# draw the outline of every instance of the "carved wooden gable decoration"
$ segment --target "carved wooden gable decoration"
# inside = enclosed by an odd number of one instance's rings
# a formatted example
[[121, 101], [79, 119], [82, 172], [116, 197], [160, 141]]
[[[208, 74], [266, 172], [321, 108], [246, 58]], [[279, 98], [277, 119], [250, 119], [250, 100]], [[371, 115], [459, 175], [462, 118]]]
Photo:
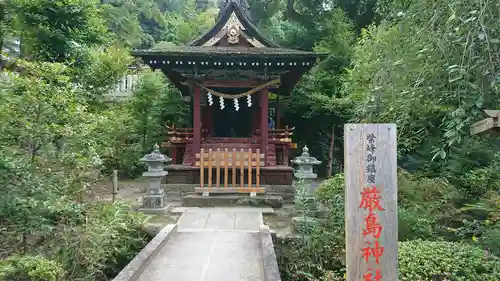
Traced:
[[[244, 38], [244, 41], [249, 43], [250, 46], [255, 47], [265, 47], [265, 45], [257, 39], [249, 34], [245, 26], [238, 17], [236, 13], [232, 12], [229, 18], [218, 33], [201, 46], [214, 46], [219, 44], [224, 45], [225, 42], [220, 41], [226, 41], [228, 46], [233, 45], [237, 45], [238, 43], [242, 43], [240, 39], [241, 37]], [[244, 43], [240, 45], [248, 45]]]
[[216, 23], [212, 29], [197, 39], [191, 42], [190, 46], [203, 46], [205, 47], [220, 46], [228, 47], [233, 46], [238, 46], [262, 48], [266, 47], [277, 48], [279, 46], [267, 39], [253, 24], [249, 18], [247, 12], [237, 3], [239, 2], [232, 0], [224, 7], [223, 7]]

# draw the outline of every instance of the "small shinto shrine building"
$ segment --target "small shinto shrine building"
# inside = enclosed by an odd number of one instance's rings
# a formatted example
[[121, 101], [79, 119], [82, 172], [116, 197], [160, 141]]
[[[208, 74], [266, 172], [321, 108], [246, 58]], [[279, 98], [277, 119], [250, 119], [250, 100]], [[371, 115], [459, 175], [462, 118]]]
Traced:
[[[288, 96], [300, 79], [324, 54], [282, 48], [265, 38], [252, 23], [248, 14], [248, 4], [243, 0], [228, 0], [221, 8], [216, 24], [206, 33], [186, 46], [170, 46], [166, 48], [134, 51], [133, 55], [140, 58], [153, 69], [160, 69], [181, 92], [184, 98], [192, 107], [192, 128], [179, 128], [174, 124], [167, 126], [168, 141], [161, 146], [169, 148], [169, 153], [173, 163], [168, 166], [167, 183], [178, 183], [201, 184], [201, 188], [207, 185], [214, 188], [223, 185], [226, 189], [230, 186], [248, 187], [264, 185], [291, 185], [293, 178], [293, 168], [289, 166], [288, 150], [294, 146], [291, 139], [293, 132], [293, 124], [283, 125], [280, 111], [279, 97]], [[277, 96], [277, 102], [269, 103], [269, 93]]]

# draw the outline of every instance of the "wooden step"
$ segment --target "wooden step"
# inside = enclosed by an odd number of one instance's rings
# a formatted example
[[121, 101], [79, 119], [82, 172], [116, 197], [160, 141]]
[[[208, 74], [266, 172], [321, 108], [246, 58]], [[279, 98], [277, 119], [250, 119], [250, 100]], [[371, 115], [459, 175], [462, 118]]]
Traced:
[[188, 143], [185, 150], [182, 164], [188, 166], [194, 165], [194, 161], [195, 161], [193, 152], [192, 148], [192, 144], [190, 144]]

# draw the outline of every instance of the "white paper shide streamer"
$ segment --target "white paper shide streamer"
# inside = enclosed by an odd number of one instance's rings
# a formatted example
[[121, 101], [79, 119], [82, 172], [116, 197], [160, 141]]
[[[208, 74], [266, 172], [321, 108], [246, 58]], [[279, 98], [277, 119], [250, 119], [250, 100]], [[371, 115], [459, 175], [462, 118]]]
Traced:
[[222, 110], [225, 108], [224, 99], [223, 97], [219, 97], [220, 107], [221, 111]]
[[[209, 93], [207, 93], [207, 100], [209, 105], [212, 106], [214, 102], [213, 99], [213, 94]], [[234, 106], [235, 111], [239, 111], [240, 108], [238, 98], [233, 98]], [[222, 111], [225, 107], [225, 102], [223, 97], [221, 96], [219, 96], [219, 102], [220, 108]], [[249, 108], [252, 107], [252, 100], [251, 95], [247, 95], [246, 98], [247, 105]]]
[[236, 98], [234, 98], [234, 109], [237, 111], [239, 111], [239, 106], [238, 99]]
[[207, 96], [209, 105], [212, 106], [213, 104], [213, 97], [211, 93], [208, 93]]

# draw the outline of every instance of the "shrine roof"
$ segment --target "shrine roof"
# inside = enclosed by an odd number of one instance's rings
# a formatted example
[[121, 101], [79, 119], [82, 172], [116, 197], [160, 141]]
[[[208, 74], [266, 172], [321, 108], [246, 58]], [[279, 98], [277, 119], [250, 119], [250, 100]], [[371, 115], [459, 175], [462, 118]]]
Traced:
[[153, 69], [161, 69], [165, 74], [184, 95], [190, 95], [190, 88], [184, 83], [189, 79], [198, 79], [202, 78], [208, 80], [223, 77], [229, 80], [233, 80], [237, 77], [243, 76], [252, 79], [274, 79], [279, 78], [281, 82], [279, 88], [274, 89], [275, 94], [288, 95], [304, 73], [320, 60], [326, 58], [329, 54], [283, 48], [267, 39], [251, 22], [248, 12], [248, 4], [246, 0], [226, 0], [220, 11], [216, 24], [206, 33], [186, 46], [165, 45], [157, 46], [147, 50], [133, 50], [132, 55], [140, 58]]
[[310, 57], [326, 57], [327, 53], [318, 53], [306, 51], [282, 48], [275, 48], [263, 47], [259, 48], [251, 47], [233, 47], [211, 46], [169, 46], [162, 48], [154, 48], [147, 50], [137, 50], [131, 53], [135, 56], [145, 57], [149, 56], [162, 57], [208, 57], [212, 56], [217, 57], [248, 57], [271, 58], [291, 58], [295, 57], [299, 58]]
[[223, 7], [221, 9], [218, 16], [217, 21], [213, 27], [207, 32], [191, 42], [189, 45], [192, 46], [201, 46], [206, 44], [213, 38], [230, 22], [232, 17], [236, 16], [243, 30], [247, 31], [248, 35], [254, 38], [263, 46], [260, 47], [269, 47], [278, 48], [279, 46], [264, 36], [252, 22], [249, 17], [247, 12], [248, 7], [242, 7], [240, 2], [237, 0], [227, 0], [227, 4]]

